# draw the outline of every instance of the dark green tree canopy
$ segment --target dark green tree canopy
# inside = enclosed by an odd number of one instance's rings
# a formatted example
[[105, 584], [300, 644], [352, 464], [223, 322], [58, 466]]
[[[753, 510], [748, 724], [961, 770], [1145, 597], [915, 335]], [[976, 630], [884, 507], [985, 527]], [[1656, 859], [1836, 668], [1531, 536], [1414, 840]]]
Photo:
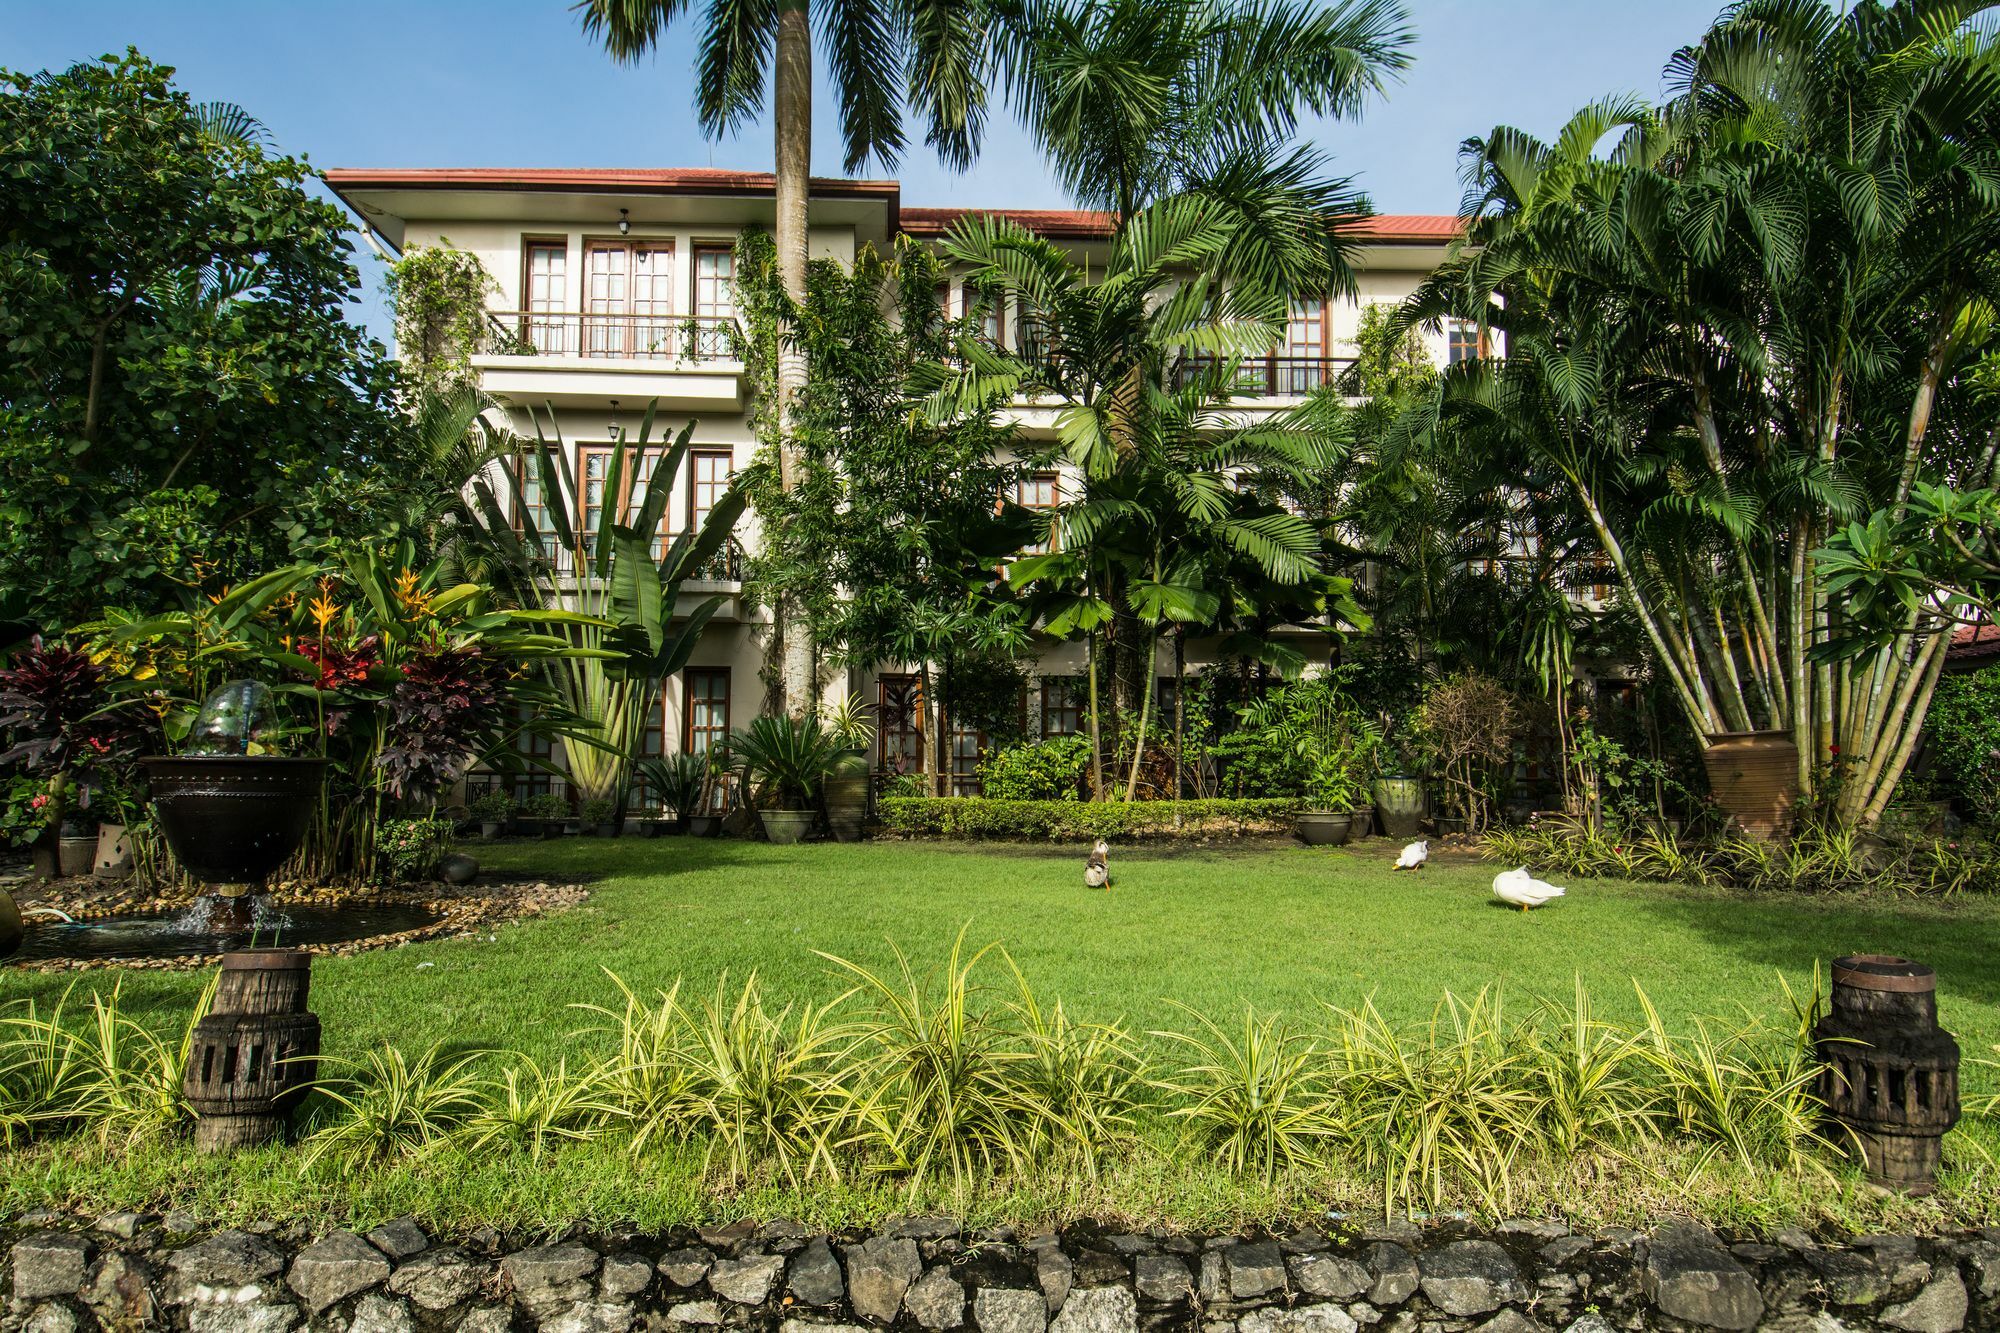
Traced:
[[110, 601], [142, 605], [201, 566], [229, 576], [271, 566], [328, 536], [373, 529], [410, 433], [392, 406], [398, 381], [386, 350], [347, 320], [345, 305], [360, 285], [339, 209], [308, 195], [309, 166], [266, 150], [261, 127], [235, 107], [196, 104], [172, 85], [172, 71], [133, 52], [53, 74], [0, 73], [0, 401], [0, 600], [10, 613], [49, 626], [70, 622]]

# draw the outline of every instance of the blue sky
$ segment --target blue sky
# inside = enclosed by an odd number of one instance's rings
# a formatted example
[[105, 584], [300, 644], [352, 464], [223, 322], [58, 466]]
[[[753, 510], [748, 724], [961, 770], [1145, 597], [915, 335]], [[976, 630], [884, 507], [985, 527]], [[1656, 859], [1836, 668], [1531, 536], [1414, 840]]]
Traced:
[[[332, 4], [285, 0], [67, 0], [60, 4], [0, 4], [0, 65], [29, 70], [60, 66], [130, 46], [179, 69], [179, 81], [196, 99], [236, 101], [267, 124], [284, 150], [327, 166], [713, 166], [769, 170], [772, 150], [766, 126], [711, 145], [693, 124], [690, 87], [691, 26], [683, 19], [658, 55], [629, 68], [614, 65], [584, 37], [565, 0], [359, 0]], [[1315, 135], [1385, 212], [1449, 212], [1459, 199], [1455, 148], [1463, 138], [1503, 123], [1550, 132], [1578, 105], [1609, 92], [1657, 93], [1667, 55], [1700, 34], [1723, 0], [1406, 0], [1417, 31], [1413, 68], [1358, 121], [1318, 126]], [[1013, 123], [998, 115], [981, 159], [965, 174], [947, 172], [920, 146], [891, 173], [871, 163], [869, 174], [898, 176], [906, 204], [1048, 207], [1067, 203]], [[841, 154], [830, 114], [816, 124], [814, 170], [837, 175]], [[362, 305], [371, 326], [386, 338], [386, 320], [372, 292]], [[372, 288], [380, 266], [363, 263]]]

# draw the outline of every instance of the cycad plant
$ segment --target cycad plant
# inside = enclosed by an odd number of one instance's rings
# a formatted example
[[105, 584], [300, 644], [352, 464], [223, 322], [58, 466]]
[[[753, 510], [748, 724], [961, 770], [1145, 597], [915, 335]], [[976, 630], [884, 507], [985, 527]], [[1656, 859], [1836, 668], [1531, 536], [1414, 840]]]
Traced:
[[778, 810], [801, 810], [814, 808], [828, 779], [865, 761], [840, 734], [813, 720], [761, 716], [728, 738], [727, 748], [731, 761], [742, 769], [746, 791], [759, 790], [768, 795]]

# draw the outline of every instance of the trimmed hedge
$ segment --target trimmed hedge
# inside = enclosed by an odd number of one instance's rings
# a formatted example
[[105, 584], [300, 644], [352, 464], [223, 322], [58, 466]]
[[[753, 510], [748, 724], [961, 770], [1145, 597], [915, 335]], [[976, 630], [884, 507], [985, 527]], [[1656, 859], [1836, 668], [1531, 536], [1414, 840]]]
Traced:
[[905, 836], [962, 839], [1130, 840], [1202, 838], [1288, 832], [1301, 802], [1298, 798], [1115, 802], [1005, 800], [976, 797], [884, 797], [877, 802], [877, 815], [887, 831]]

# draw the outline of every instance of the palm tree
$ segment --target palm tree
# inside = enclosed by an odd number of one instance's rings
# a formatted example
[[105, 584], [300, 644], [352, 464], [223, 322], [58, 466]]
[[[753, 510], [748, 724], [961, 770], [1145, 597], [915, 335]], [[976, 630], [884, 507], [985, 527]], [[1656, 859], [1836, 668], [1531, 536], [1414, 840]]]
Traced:
[[1365, 202], [1314, 147], [1291, 142], [1304, 116], [1354, 116], [1406, 63], [1413, 32], [1398, 0], [1175, 0], [996, 0], [995, 45], [1010, 101], [1077, 202], [1125, 217], [1172, 195], [1204, 197], [1236, 222], [1225, 263], [1290, 291], [1352, 290], [1338, 220], [1366, 213]]
[[[969, 269], [968, 283], [1017, 303], [1028, 336], [1017, 350], [961, 339], [958, 368], [938, 367], [926, 410], [935, 421], [951, 420], [1021, 396], [1060, 403], [1054, 423], [1060, 454], [1083, 479], [1082, 493], [1045, 515], [1048, 552], [1018, 559], [1008, 568], [1008, 582], [1041, 590], [1039, 617], [1056, 637], [1084, 634], [1088, 653], [1087, 710], [1095, 755], [1094, 786], [1103, 793], [1101, 702], [1096, 630], [1118, 617], [1137, 627], [1143, 655], [1138, 730], [1125, 792], [1134, 795], [1152, 708], [1159, 633], [1165, 624], [1211, 626], [1254, 619], [1259, 583], [1294, 591], [1334, 630], [1334, 618], [1360, 623], [1347, 580], [1330, 578], [1320, 568], [1321, 532], [1261, 494], [1260, 481], [1275, 475], [1293, 478], [1329, 462], [1335, 444], [1328, 426], [1332, 404], [1317, 399], [1266, 422], [1246, 426], [1231, 413], [1241, 358], [1262, 354], [1286, 310], [1284, 298], [1255, 284], [1225, 284], [1211, 261], [1228, 251], [1245, 222], [1205, 196], [1181, 196], [1155, 203], [1123, 220], [1103, 268], [1094, 271], [1058, 246], [1001, 217], [971, 217], [958, 222], [942, 244], [946, 259]], [[1282, 661], [1297, 653], [1263, 635], [1233, 635], [1230, 651]]]
[[1945, 655], [1941, 623], [1913, 602], [1898, 632], [1842, 655], [1849, 619], [1813, 558], [1832, 533], [1871, 511], [1901, 515], [1921, 479], [1990, 479], [1995, 406], [1973, 380], [2000, 293], [2000, 206], [1986, 184], [2000, 168], [2000, 48], [1969, 21], [1981, 5], [1948, 0], [1856, 4], [1845, 12], [1794, 0], [1745, 0], [1668, 67], [1677, 95], [1661, 108], [1620, 99], [1584, 109], [1552, 144], [1507, 128], [1468, 144], [1470, 243], [1412, 299], [1410, 319], [1472, 318], [1505, 330], [1508, 356], [1446, 382], [1446, 416], [1478, 441], [1534, 459], [1611, 564], [1660, 673], [1697, 735], [1758, 725], [1790, 732], [1798, 748], [1801, 795], [1810, 798], [1826, 772], [1843, 771], [1832, 806], [1844, 822], [1871, 822], [1886, 804], [1913, 746]]
[[[734, 131], [766, 109], [766, 71], [771, 70], [768, 105], [775, 135], [775, 239], [780, 280], [794, 310], [805, 303], [812, 108], [812, 45], [815, 27], [828, 53], [846, 153], [844, 170], [857, 171], [872, 158], [893, 166], [906, 146], [903, 122], [905, 97], [927, 123], [926, 139], [948, 165], [962, 169], [975, 157], [984, 120], [985, 40], [980, 8], [950, 0], [783, 0], [761, 5], [737, 0], [713, 0], [703, 15], [695, 94], [697, 119], [712, 138]], [[586, 33], [601, 40], [614, 58], [631, 63], [655, 48], [667, 28], [688, 9], [687, 0], [576, 0]], [[776, 379], [782, 481], [788, 491], [797, 484], [800, 461], [790, 443], [790, 409], [806, 379], [802, 352], [780, 329]], [[779, 607], [783, 686], [788, 713], [800, 716], [814, 704], [812, 647], [800, 625], [785, 633], [785, 608]]]

